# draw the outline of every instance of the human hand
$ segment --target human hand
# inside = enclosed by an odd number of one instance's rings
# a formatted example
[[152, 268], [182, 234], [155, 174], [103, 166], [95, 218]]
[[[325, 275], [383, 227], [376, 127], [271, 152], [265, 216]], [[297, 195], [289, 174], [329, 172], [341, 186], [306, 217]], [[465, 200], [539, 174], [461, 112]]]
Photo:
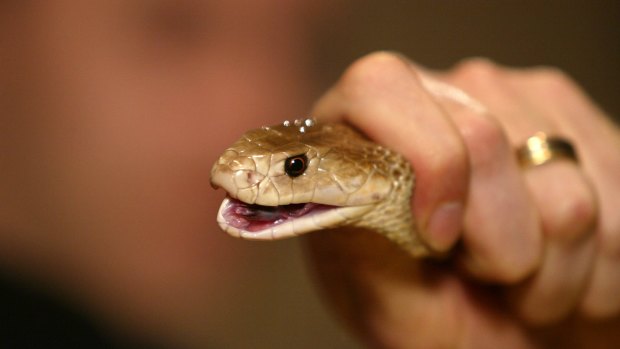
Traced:
[[[424, 241], [438, 252], [449, 253], [444, 260], [414, 260], [378, 235], [360, 231], [352, 233], [330, 231], [309, 234], [309, 248], [318, 279], [335, 308], [368, 343], [378, 347], [401, 348], [480, 348], [484, 347], [527, 348], [543, 344], [608, 347], [620, 326], [620, 256], [620, 216], [614, 212], [620, 204], [620, 132], [568, 77], [552, 68], [510, 69], [479, 59], [468, 61], [445, 73], [428, 72], [398, 55], [377, 52], [355, 62], [317, 104], [313, 115], [324, 119], [347, 121], [375, 140], [404, 154], [416, 169], [416, 187], [412, 209]], [[514, 150], [538, 131], [570, 139], [578, 151], [579, 163], [560, 159], [538, 167], [520, 168]]]

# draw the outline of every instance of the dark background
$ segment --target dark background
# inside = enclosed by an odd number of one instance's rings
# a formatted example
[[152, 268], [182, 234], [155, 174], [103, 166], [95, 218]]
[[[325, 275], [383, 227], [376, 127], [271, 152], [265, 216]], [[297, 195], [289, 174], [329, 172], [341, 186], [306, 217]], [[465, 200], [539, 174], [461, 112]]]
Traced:
[[620, 1], [610, 0], [578, 1], [454, 0], [359, 0], [342, 6], [336, 10], [330, 24], [320, 28], [317, 42], [320, 48], [317, 70], [326, 74], [326, 78], [332, 82], [353, 59], [365, 53], [382, 49], [401, 51], [416, 61], [432, 68], [448, 68], [465, 57], [480, 56], [488, 57], [502, 64], [514, 66], [549, 65], [559, 67], [577, 80], [602, 107], [617, 119], [620, 114], [620, 11]]

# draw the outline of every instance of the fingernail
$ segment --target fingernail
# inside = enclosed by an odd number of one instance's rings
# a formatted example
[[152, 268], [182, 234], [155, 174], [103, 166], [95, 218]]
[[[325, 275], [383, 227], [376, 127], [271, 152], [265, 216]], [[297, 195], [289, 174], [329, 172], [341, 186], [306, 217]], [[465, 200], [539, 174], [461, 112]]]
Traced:
[[448, 249], [455, 243], [459, 236], [462, 228], [463, 212], [463, 207], [461, 203], [457, 202], [450, 202], [440, 205], [432, 215], [427, 226], [426, 233], [427, 242], [430, 246], [430, 247], [439, 252], [445, 251]]

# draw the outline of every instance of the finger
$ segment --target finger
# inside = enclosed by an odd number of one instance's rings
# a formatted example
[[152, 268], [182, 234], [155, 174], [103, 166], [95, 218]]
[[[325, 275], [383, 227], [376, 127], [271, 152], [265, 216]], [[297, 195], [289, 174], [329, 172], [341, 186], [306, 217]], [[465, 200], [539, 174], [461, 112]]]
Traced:
[[[538, 213], [543, 234], [545, 238], [545, 251], [539, 271], [518, 291], [516, 306], [523, 317], [532, 322], [545, 323], [557, 320], [568, 314], [576, 305], [587, 283], [594, 253], [592, 233], [596, 209], [594, 194], [591, 187], [578, 166], [572, 162], [554, 162], [541, 167], [525, 169], [523, 174], [528, 191], [533, 199], [533, 206]], [[559, 102], [542, 99], [540, 95], [532, 93], [529, 80], [495, 67], [488, 63], [479, 63], [477, 70], [483, 70], [483, 79], [462, 81], [473, 94], [482, 99], [504, 127], [514, 148], [523, 144], [528, 137], [540, 131], [550, 134], [559, 134], [558, 127], [539, 106], [543, 104], [555, 104]]]
[[539, 265], [543, 246], [543, 242], [537, 214], [518, 167], [513, 158], [514, 154], [506, 139], [489, 120], [472, 122], [471, 115], [460, 114], [455, 120], [467, 132], [465, 139], [471, 154], [472, 179], [469, 199], [467, 203], [468, 210], [465, 220], [464, 240], [467, 248], [462, 260], [463, 264], [469, 272], [482, 279], [507, 283], [515, 283], [530, 275]]
[[[513, 149], [500, 125], [489, 115], [479, 102], [475, 102], [461, 91], [449, 86], [442, 87], [435, 82], [431, 82], [434, 86], [429, 87], [453, 119], [464, 139], [470, 155], [471, 176], [471, 185], [467, 205], [464, 239], [466, 248], [463, 263], [467, 270], [480, 278], [503, 282], [515, 282], [530, 274], [539, 263], [542, 243], [537, 213], [514, 157]], [[481, 79], [477, 72], [472, 72], [476, 79]], [[495, 96], [500, 92], [490, 91]], [[470, 77], [462, 77], [469, 81]]]
[[374, 140], [398, 151], [412, 162], [416, 175], [416, 186], [412, 208], [419, 227], [422, 239], [435, 251], [444, 251], [450, 248], [458, 238], [462, 223], [463, 207], [469, 179], [468, 164], [464, 146], [458, 132], [443, 112], [421, 86], [414, 72], [397, 55], [386, 53], [375, 53], [360, 59], [347, 70], [338, 83], [319, 100], [314, 110], [316, 116], [328, 119], [343, 119], [357, 127]]
[[[531, 322], [544, 324], [559, 320], [567, 316], [581, 300], [591, 278], [594, 259], [597, 251], [597, 241], [594, 233], [598, 209], [597, 199], [594, 188], [582, 169], [576, 162], [568, 162], [558, 161], [536, 168], [525, 169], [525, 174], [528, 185], [534, 197], [541, 216], [541, 221], [547, 240], [547, 252], [540, 271], [524, 288], [519, 306], [521, 314]], [[518, 92], [523, 103], [530, 106], [529, 113], [532, 127], [515, 133], [514, 137], [524, 139], [527, 132], [534, 132], [533, 127], [550, 127], [549, 133], [561, 134], [573, 141], [580, 151], [582, 142], [576, 136], [574, 121], [568, 118], [561, 119], [557, 117], [566, 112], [568, 96], [562, 96], [558, 89], [548, 85], [544, 90], [540, 88], [540, 77], [538, 73], [515, 71], [509, 71], [509, 80]], [[543, 125], [534, 115], [543, 115], [548, 122]]]
[[541, 105], [547, 115], [558, 124], [563, 133], [576, 142], [581, 166], [588, 175], [597, 194], [599, 215], [595, 233], [598, 240], [598, 252], [589, 286], [581, 306], [583, 312], [591, 317], [604, 318], [613, 316], [620, 313], [620, 243], [620, 217], [617, 213], [620, 205], [620, 185], [618, 185], [618, 175], [620, 171], [620, 133], [617, 127], [590, 101], [582, 90], [565, 74], [553, 68], [540, 68], [529, 71], [530, 90], [548, 100], [562, 101], [554, 105]]
[[[582, 135], [580, 146], [583, 166], [591, 179], [597, 194], [599, 215], [595, 234], [599, 242], [598, 256], [595, 262], [593, 275], [590, 281], [589, 289], [585, 296], [581, 309], [590, 316], [600, 318], [612, 317], [620, 314], [620, 250], [620, 216], [617, 211], [620, 206], [620, 187], [618, 183], [620, 171], [620, 136], [617, 127], [602, 119], [601, 114], [589, 113], [590, 117], [592, 124], [599, 124], [601, 130], [597, 137], [593, 136], [586, 139], [587, 135]], [[570, 109], [574, 113], [580, 112], [580, 108]], [[580, 139], [576, 131], [573, 137]], [[571, 107], [567, 105], [567, 109]]]
[[564, 318], [571, 313], [579, 303], [588, 284], [596, 250], [596, 240], [593, 232], [594, 224], [593, 194], [582, 174], [572, 163], [556, 162], [537, 168], [528, 169], [525, 175], [542, 219], [543, 229], [546, 239], [546, 248], [540, 270], [513, 295], [517, 309], [524, 319], [533, 324], [549, 324]]

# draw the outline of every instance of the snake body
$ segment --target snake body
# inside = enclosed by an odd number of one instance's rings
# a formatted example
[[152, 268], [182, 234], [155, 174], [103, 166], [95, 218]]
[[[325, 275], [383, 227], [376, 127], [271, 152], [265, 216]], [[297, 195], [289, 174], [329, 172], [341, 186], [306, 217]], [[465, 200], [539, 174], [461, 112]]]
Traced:
[[342, 123], [322, 123], [312, 119], [300, 119], [292, 121], [286, 121], [281, 124], [248, 131], [222, 154], [212, 168], [211, 183], [216, 188], [222, 188], [228, 193], [220, 208], [217, 217], [220, 227], [232, 236], [258, 240], [271, 240], [295, 236], [318, 230], [347, 226], [369, 229], [381, 234], [416, 256], [428, 254], [427, 248], [420, 242], [411, 213], [411, 197], [414, 186], [414, 173], [407, 160], [401, 155], [385, 147], [372, 142], [350, 127]]

